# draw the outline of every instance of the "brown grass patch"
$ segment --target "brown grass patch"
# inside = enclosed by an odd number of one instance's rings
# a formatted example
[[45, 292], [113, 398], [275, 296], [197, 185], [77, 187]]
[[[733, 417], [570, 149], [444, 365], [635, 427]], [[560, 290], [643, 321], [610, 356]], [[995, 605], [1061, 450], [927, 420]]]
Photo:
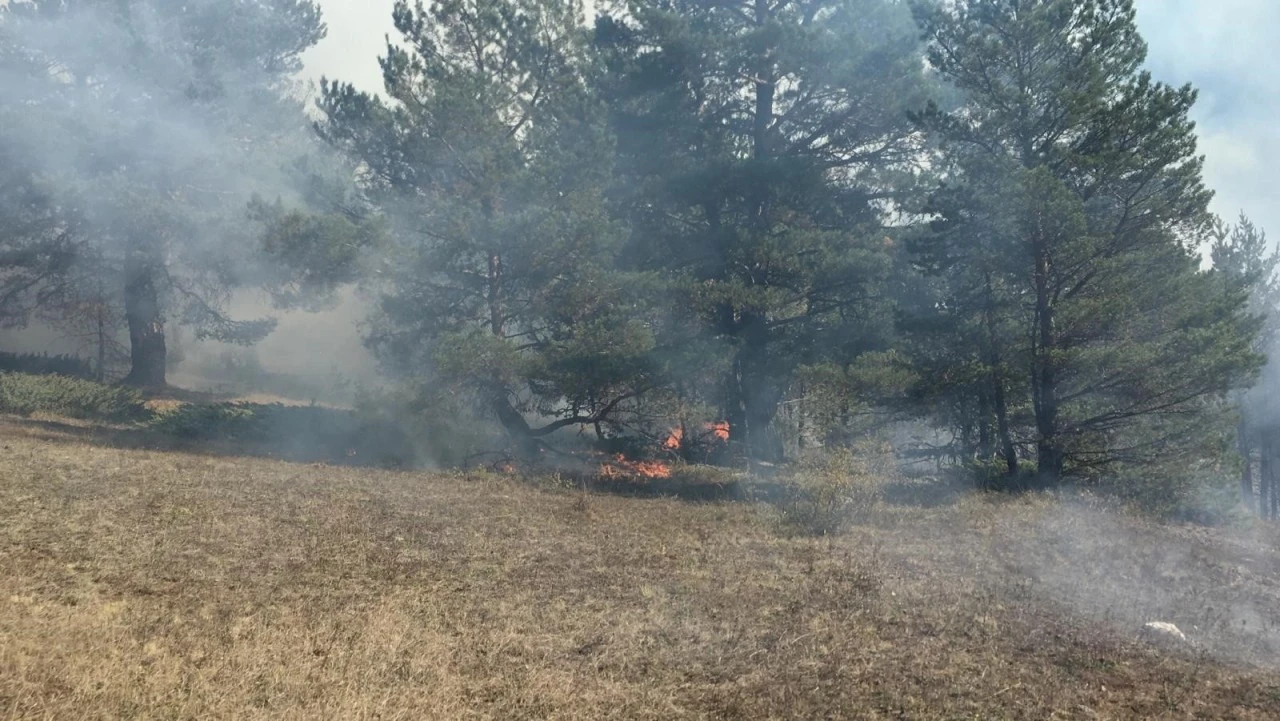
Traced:
[[[5, 718], [445, 719], [1196, 718], [1280, 718], [1280, 675], [1264, 666], [1273, 649], [1263, 628], [1278, 566], [1262, 538], [1206, 536], [1145, 526], [1102, 511], [1041, 499], [993, 502], [975, 497], [932, 510], [890, 505], [837, 538], [780, 538], [768, 513], [744, 502], [699, 504], [534, 488], [496, 475], [404, 473], [92, 446], [34, 424], [10, 423], [0, 427], [0, 711]], [[1190, 629], [1191, 616], [1171, 618], [1201, 644], [1200, 651], [1162, 651], [1138, 644], [1131, 620], [1191, 603], [1193, 588], [1205, 606], [1230, 600], [1260, 617], [1258, 633]], [[1185, 575], [1154, 593], [1168, 569]], [[1129, 580], [1089, 571], [1100, 562]]]

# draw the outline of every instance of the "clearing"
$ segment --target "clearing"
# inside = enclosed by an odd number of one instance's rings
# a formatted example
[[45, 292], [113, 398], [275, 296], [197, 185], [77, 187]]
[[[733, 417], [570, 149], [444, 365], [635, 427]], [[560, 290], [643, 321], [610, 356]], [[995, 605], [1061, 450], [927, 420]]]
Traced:
[[[0, 419], [0, 718], [424, 719], [907, 719], [1280, 718], [1280, 559], [1272, 529], [1215, 530], [1155, 526], [1082, 501], [896, 492], [867, 520], [834, 539], [787, 538], [765, 504], [624, 498], [485, 474], [398, 472], [102, 445], [57, 423]], [[1159, 649], [1138, 639], [1137, 628], [1148, 619], [1178, 623], [1193, 645]]]

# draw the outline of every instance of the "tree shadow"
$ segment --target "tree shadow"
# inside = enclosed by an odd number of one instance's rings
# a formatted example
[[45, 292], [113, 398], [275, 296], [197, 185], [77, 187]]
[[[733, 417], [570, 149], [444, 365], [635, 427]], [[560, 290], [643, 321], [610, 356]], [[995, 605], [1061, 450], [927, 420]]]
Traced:
[[[297, 425], [281, 433], [246, 437], [181, 436], [143, 426], [108, 425], [7, 415], [0, 417], [0, 429], [50, 443], [85, 444], [116, 449], [182, 453], [210, 457], [251, 457], [307, 464], [408, 469], [425, 467], [415, 450], [400, 436], [366, 430], [344, 437], [334, 431], [342, 429], [340, 423], [319, 432], [314, 425]], [[324, 409], [310, 411], [323, 414]]]
[[[0, 415], [0, 436], [18, 435], [50, 443], [83, 444], [116, 449], [179, 453], [217, 458], [260, 458], [293, 463], [409, 470], [422, 470], [435, 467], [408, 435], [389, 424], [361, 427], [352, 412], [319, 407], [271, 407], [270, 432], [238, 432], [235, 437], [220, 437], [210, 433], [197, 416], [191, 426], [117, 425], [70, 420]], [[546, 485], [548, 480], [559, 477], [558, 487], [578, 488], [593, 493], [643, 499], [673, 499], [690, 503], [769, 502], [785, 493], [782, 485], [765, 477], [742, 474], [721, 467], [693, 465], [673, 468], [670, 477], [650, 477], [628, 474], [602, 474], [596, 458], [566, 454], [562, 463], [525, 468], [521, 476], [534, 485]], [[501, 472], [503, 460], [477, 465]], [[252, 404], [235, 404], [229, 407], [256, 407]], [[499, 459], [510, 458], [498, 452]]]

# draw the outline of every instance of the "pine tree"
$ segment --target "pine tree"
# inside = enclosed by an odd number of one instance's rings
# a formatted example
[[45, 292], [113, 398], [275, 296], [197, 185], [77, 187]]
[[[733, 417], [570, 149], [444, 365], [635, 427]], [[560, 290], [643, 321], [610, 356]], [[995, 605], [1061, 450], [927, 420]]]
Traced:
[[80, 296], [103, 280], [116, 289], [129, 330], [131, 366], [127, 381], [140, 385], [164, 385], [166, 364], [165, 324], [172, 321], [193, 326], [197, 336], [246, 343], [262, 338], [274, 326], [270, 319], [237, 322], [224, 311], [231, 290], [259, 274], [255, 233], [244, 208], [253, 191], [277, 193], [287, 185], [283, 167], [288, 157], [309, 152], [303, 106], [288, 98], [301, 53], [325, 35], [316, 6], [307, 0], [126, 0], [26, 0], [0, 5], [0, 60], [7, 93], [0, 101], [3, 152], [23, 159], [30, 183], [47, 188], [63, 228], [75, 225], [77, 250], [58, 276]]
[[397, 2], [393, 16], [404, 45], [389, 44], [382, 62], [387, 102], [341, 83], [323, 82], [321, 134], [365, 166], [364, 187], [391, 221], [386, 264], [377, 270], [380, 303], [367, 340], [389, 369], [425, 388], [439, 384], [475, 398], [525, 451], [534, 451], [553, 431], [575, 425], [593, 426], [600, 433], [624, 423], [637, 398], [657, 382], [647, 359], [653, 343], [642, 284], [613, 268], [620, 233], [605, 209], [602, 190], [609, 185], [612, 147], [601, 107], [586, 83], [591, 61], [582, 24], [582, 6], [573, 0], [447, 0], [429, 5]]
[[31, 172], [12, 156], [0, 154], [0, 300], [0, 327], [24, 325], [41, 305], [51, 289], [62, 278], [73, 262], [77, 248], [76, 228], [72, 220], [59, 217], [56, 203], [47, 190], [34, 181]]
[[[1254, 343], [1255, 352], [1268, 355], [1273, 354], [1280, 331], [1280, 250], [1271, 248], [1264, 231], [1241, 212], [1235, 226], [1218, 223], [1210, 254], [1214, 273], [1221, 275], [1228, 292], [1246, 291], [1249, 295], [1249, 311], [1262, 320], [1262, 328]], [[1241, 457], [1241, 498], [1251, 507], [1255, 499], [1253, 470], [1255, 450], [1264, 457], [1261, 466], [1271, 472], [1260, 475], [1256, 499], [1261, 516], [1274, 518], [1280, 501], [1280, 488], [1275, 479], [1275, 459], [1278, 451], [1274, 438], [1280, 425], [1270, 407], [1274, 384], [1273, 371], [1268, 370], [1254, 388], [1233, 395], [1240, 416], [1237, 428], [1237, 449]]]
[[[1132, 2], [1125, 0], [973, 0], [955, 3], [916, 5], [917, 15], [928, 36], [930, 65], [965, 95], [964, 105], [954, 113], [931, 108], [915, 117], [943, 147], [950, 176], [947, 189], [934, 195], [935, 233], [921, 244], [921, 259], [948, 258], [993, 281], [990, 296], [1006, 331], [995, 336], [1002, 363], [1021, 370], [1031, 412], [1027, 432], [1034, 445], [1040, 481], [1057, 484], [1068, 470], [1080, 472], [1115, 462], [1173, 455], [1217, 397], [1246, 381], [1259, 359], [1250, 348], [1256, 326], [1244, 311], [1245, 294], [1217, 292], [1215, 279], [1200, 269], [1196, 248], [1208, 237], [1211, 223], [1190, 111], [1197, 93], [1190, 87], [1172, 88], [1156, 82], [1141, 68], [1147, 50], [1135, 27]], [[946, 289], [948, 303], [974, 284], [965, 281]], [[983, 314], [987, 299], [968, 305], [967, 313]]]
[[917, 30], [901, 4], [876, 0], [743, 0], [724, 2], [635, 0], [597, 22], [596, 41], [606, 60], [600, 83], [612, 109], [611, 122], [619, 139], [619, 181], [614, 198], [633, 230], [625, 259], [634, 268], [658, 271], [671, 280], [669, 335], [700, 351], [675, 364], [690, 387], [719, 367], [717, 388], [710, 394], [754, 457], [777, 460], [783, 445], [773, 421], [800, 368], [824, 362], [846, 363], [863, 351], [885, 348], [889, 321], [884, 284], [891, 262], [885, 230], [886, 209], [910, 188], [917, 144], [904, 112], [924, 100]]

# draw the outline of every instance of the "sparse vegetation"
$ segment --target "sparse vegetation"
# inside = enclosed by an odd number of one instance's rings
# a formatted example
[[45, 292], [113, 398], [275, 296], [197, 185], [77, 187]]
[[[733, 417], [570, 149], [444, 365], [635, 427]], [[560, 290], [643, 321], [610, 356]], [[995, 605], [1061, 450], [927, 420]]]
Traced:
[[840, 533], [849, 523], [868, 518], [880, 503], [884, 485], [894, 479], [894, 465], [891, 447], [873, 442], [863, 442], [852, 448], [839, 448], [829, 451], [812, 453], [803, 459], [784, 481], [780, 495], [775, 503], [779, 524], [786, 532], [814, 536], [825, 536]]
[[140, 394], [134, 389], [105, 385], [82, 379], [58, 375], [35, 375], [19, 373], [0, 373], [0, 412], [24, 415], [39, 413], [55, 414], [71, 418], [107, 421], [140, 421], [150, 416]]
[[[895, 523], [856, 524], [823, 539], [778, 536], [769, 518], [743, 503], [694, 503], [539, 489], [498, 474], [409, 473], [91, 446], [40, 424], [7, 422], [0, 429], [4, 450], [0, 492], [0, 715], [13, 719], [86, 717], [467, 719], [1056, 718], [1271, 719], [1280, 714], [1280, 620], [1274, 581], [1280, 565], [1273, 531], [1224, 532], [1154, 526], [1089, 505], [1045, 496], [968, 496], [928, 509], [883, 500], [871, 514]], [[1179, 624], [1195, 645], [1189, 650], [1157, 648], [1138, 640], [1139, 625], [1153, 617]]]

